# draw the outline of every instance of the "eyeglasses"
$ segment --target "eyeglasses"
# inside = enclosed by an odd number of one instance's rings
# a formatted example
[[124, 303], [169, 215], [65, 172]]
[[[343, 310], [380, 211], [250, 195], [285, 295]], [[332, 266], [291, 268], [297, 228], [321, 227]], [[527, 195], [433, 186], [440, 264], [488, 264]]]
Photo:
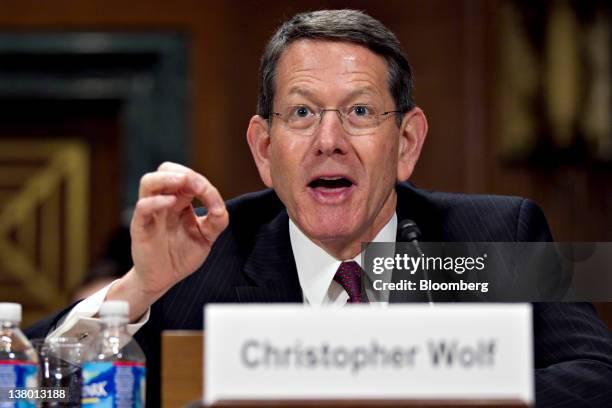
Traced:
[[356, 136], [369, 134], [372, 130], [376, 128], [392, 113], [399, 113], [402, 111], [394, 110], [379, 113], [375, 107], [369, 105], [361, 104], [339, 109], [324, 109], [320, 108], [317, 110], [306, 105], [295, 105], [287, 107], [282, 113], [276, 112], [271, 112], [272, 116], [280, 118], [290, 130], [300, 135], [309, 136], [313, 135], [316, 131], [323, 118], [325, 112], [336, 112], [337, 115], [345, 131], [350, 135]]

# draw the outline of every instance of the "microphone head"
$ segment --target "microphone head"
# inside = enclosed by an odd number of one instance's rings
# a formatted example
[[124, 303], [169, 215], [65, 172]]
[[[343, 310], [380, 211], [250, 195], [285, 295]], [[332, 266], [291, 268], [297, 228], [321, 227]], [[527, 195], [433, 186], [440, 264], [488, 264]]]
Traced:
[[416, 223], [409, 219], [403, 219], [398, 225], [399, 235], [400, 241], [414, 241], [418, 240], [421, 236], [421, 232]]

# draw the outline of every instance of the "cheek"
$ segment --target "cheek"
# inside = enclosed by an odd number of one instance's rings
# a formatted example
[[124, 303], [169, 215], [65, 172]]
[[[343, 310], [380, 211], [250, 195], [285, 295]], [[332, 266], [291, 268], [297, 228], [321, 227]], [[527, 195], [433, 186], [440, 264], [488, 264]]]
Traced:
[[296, 181], [300, 167], [300, 162], [302, 146], [299, 141], [291, 140], [287, 140], [280, 142], [278, 140], [272, 143], [270, 147], [270, 164], [271, 176], [273, 187], [279, 193], [286, 196], [286, 192]]
[[395, 181], [398, 161], [398, 140], [389, 136], [385, 138], [371, 138], [367, 140], [363, 140], [356, 149], [361, 152], [360, 156], [365, 165], [367, 171], [369, 175], [370, 181], [375, 186], [381, 184], [380, 181], [387, 182], [391, 179]]

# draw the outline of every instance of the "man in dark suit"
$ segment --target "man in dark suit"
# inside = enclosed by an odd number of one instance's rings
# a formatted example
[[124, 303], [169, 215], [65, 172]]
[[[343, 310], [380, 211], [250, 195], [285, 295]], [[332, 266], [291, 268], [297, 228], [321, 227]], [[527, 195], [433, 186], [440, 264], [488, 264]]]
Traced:
[[[159, 400], [159, 347], [161, 329], [202, 329], [202, 307], [208, 302], [296, 302], [330, 304], [359, 300], [361, 295], [347, 292], [333, 273], [352, 264], [361, 252], [361, 243], [383, 238], [393, 241], [398, 221], [409, 217], [419, 225], [425, 241], [536, 241], [552, 239], [541, 211], [531, 201], [515, 198], [455, 195], [420, 191], [407, 183], [419, 156], [427, 131], [426, 117], [412, 99], [412, 72], [395, 36], [379, 22], [360, 12], [347, 10], [302, 13], [284, 24], [271, 39], [262, 58], [258, 114], [251, 119], [246, 136], [261, 177], [270, 190], [224, 202], [215, 187], [199, 173], [175, 163], [163, 163], [158, 170], [143, 177], [131, 227], [134, 266], [125, 276], [102, 291], [98, 298], [128, 300], [132, 322], [140, 321], [136, 337], [148, 355], [149, 403], [155, 406]], [[611, 400], [612, 348], [608, 331], [597, 318], [590, 304], [535, 304], [534, 326], [537, 403], [543, 406], [558, 404], [603, 406]], [[95, 311], [89, 298], [66, 314], [58, 332], [79, 332], [79, 308]], [[326, 267], [314, 269], [298, 255], [304, 252], [314, 253], [328, 260]], [[29, 334], [44, 335], [58, 323], [62, 313], [38, 325]], [[322, 287], [310, 278], [321, 269], [331, 269]], [[193, 198], [199, 198], [209, 210], [206, 214], [196, 214], [191, 205]]]

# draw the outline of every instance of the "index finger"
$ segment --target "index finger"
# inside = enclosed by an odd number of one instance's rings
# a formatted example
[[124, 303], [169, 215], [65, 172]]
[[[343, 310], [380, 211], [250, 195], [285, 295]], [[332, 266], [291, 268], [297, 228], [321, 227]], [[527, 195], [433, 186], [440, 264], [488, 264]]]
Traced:
[[189, 173], [196, 173], [196, 172], [188, 167], [182, 165], [177, 163], [166, 161], [159, 165], [157, 170], [160, 171], [166, 171], [182, 173], [188, 174]]
[[196, 198], [198, 198], [213, 216], [222, 216], [225, 211], [225, 204], [218, 190], [204, 176], [185, 166], [171, 162], [163, 162], [158, 168], [159, 171], [166, 171], [186, 174], [187, 180], [187, 185], [190, 189]]

